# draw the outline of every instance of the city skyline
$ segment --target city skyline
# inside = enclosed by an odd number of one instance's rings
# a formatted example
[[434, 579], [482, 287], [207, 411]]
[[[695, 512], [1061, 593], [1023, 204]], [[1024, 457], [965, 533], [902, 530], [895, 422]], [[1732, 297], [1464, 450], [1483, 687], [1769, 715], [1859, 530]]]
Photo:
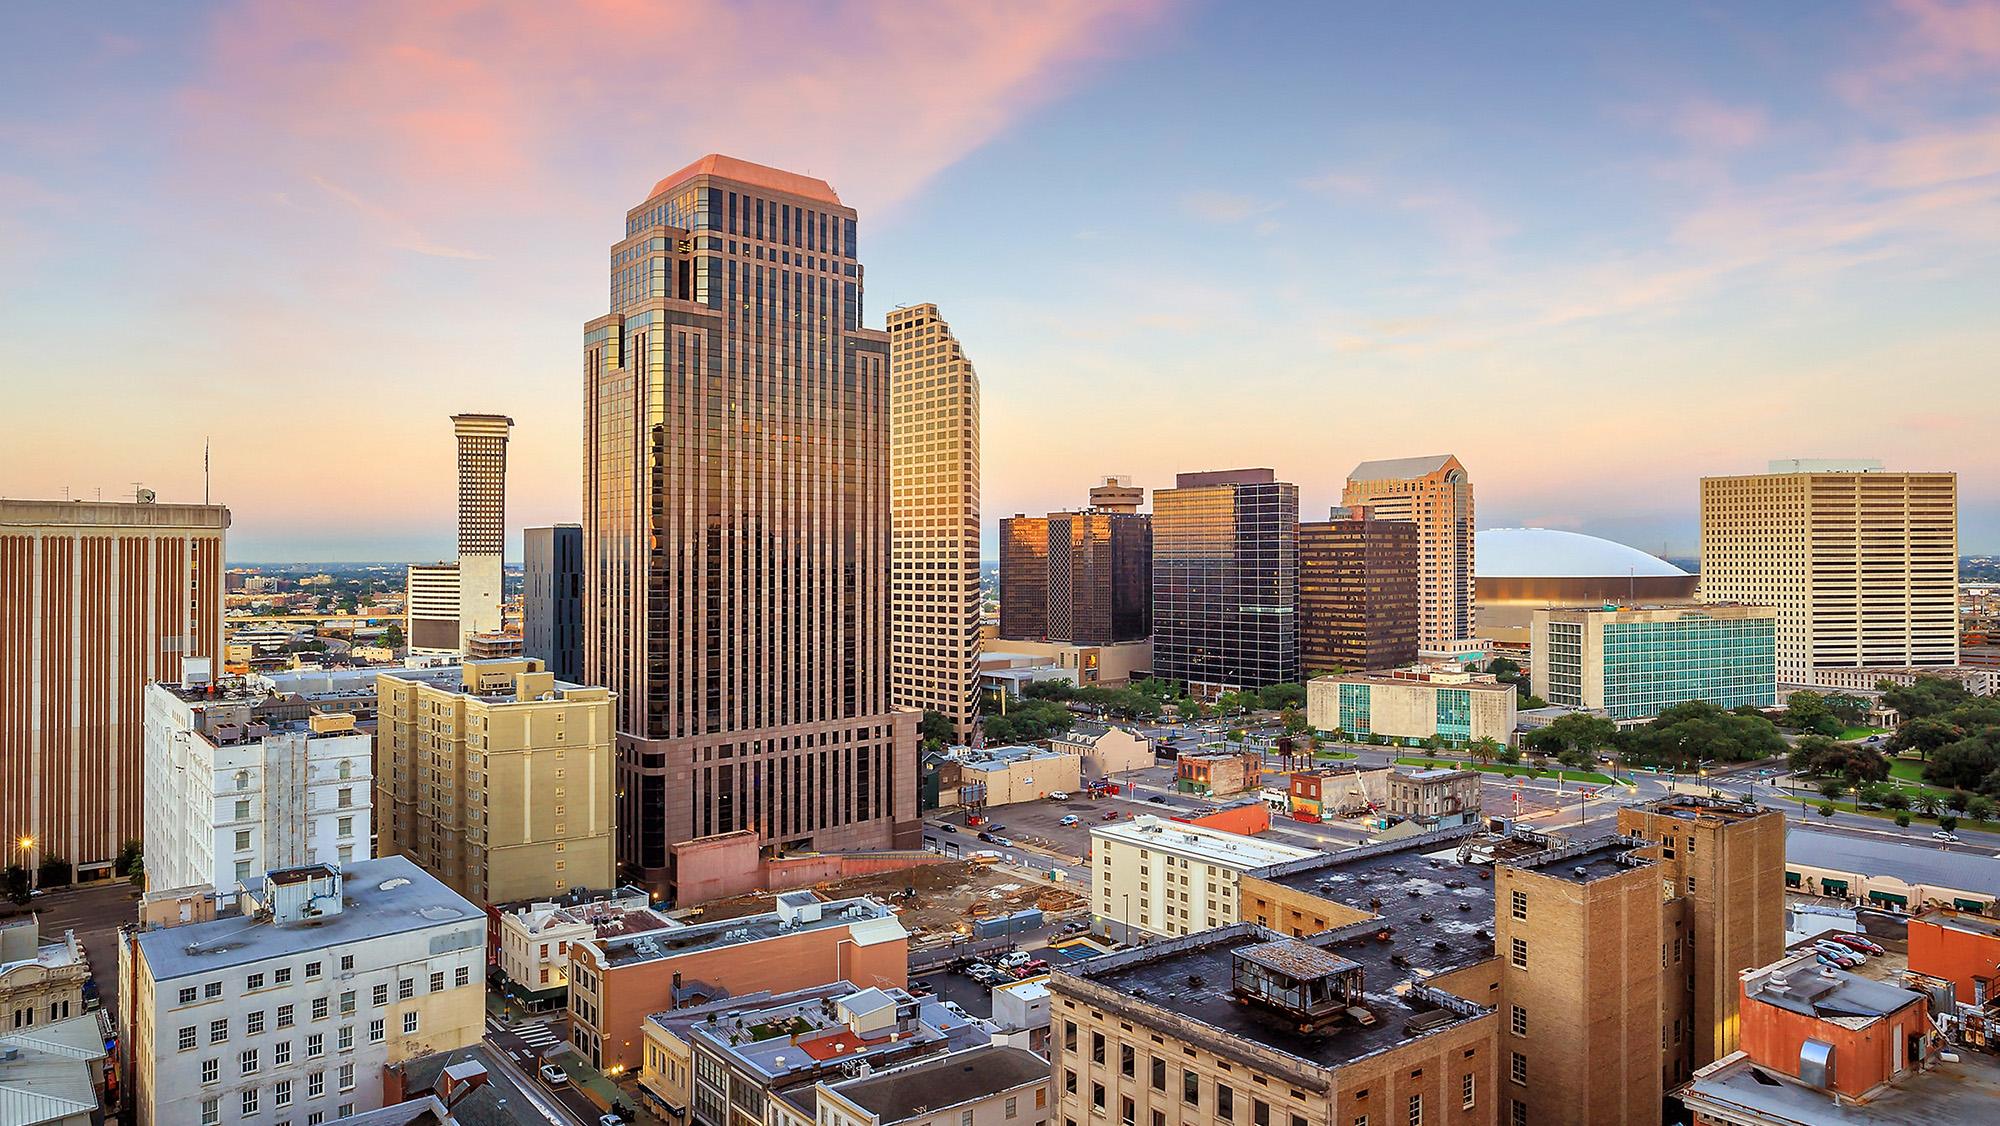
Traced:
[[[1669, 555], [1694, 554], [1702, 475], [1755, 474], [1772, 457], [1874, 457], [1892, 469], [1958, 472], [1964, 552], [2000, 552], [2000, 452], [1978, 439], [2000, 420], [1985, 364], [2000, 265], [2000, 4], [1907, 2], [1782, 11], [1249, 11], [1191, 3], [1055, 4], [1007, 19], [974, 4], [890, 20], [866, 7], [697, 9], [637, 21], [610, 9], [340, 13], [214, 5], [206, 11], [25, 9], [6, 13], [0, 84], [0, 253], [21, 266], [0, 287], [0, 367], [32, 429], [0, 451], [0, 494], [125, 499], [136, 480], [176, 503], [201, 497], [203, 439], [214, 443], [213, 500], [231, 506], [236, 561], [443, 559], [452, 544], [451, 447], [435, 420], [468, 409], [514, 415], [507, 556], [517, 561], [522, 527], [578, 520], [582, 433], [573, 326], [601, 306], [603, 219], [674, 168], [710, 150], [823, 177], [866, 216], [876, 309], [934, 299], [977, 347], [986, 394], [982, 542], [991, 561], [999, 517], [1072, 504], [1074, 472], [1127, 474], [1154, 490], [1180, 472], [1256, 462], [1299, 484], [1303, 512], [1324, 513], [1355, 461], [1457, 452], [1479, 483], [1481, 525], [1566, 527]], [[697, 32], [707, 43], [695, 82], [731, 81], [745, 96], [698, 121], [601, 77]], [[806, 31], [831, 47], [822, 63], [747, 66], [768, 36]], [[580, 124], [595, 120], [655, 139], [583, 156]], [[1583, 413], [1618, 415], [1623, 426], [1577, 426]], [[1082, 448], [1091, 465], [1043, 454]]]

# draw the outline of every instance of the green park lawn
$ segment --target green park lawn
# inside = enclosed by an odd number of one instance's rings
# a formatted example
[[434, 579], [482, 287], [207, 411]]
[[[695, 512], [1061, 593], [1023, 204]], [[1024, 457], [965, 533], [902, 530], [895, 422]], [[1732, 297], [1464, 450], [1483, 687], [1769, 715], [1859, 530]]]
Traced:
[[[1471, 769], [1493, 774], [1525, 776], [1528, 769], [1527, 764], [1481, 764], [1471, 761], [1428, 758], [1405, 758], [1394, 759], [1397, 764], [1429, 769]], [[1537, 769], [1536, 777], [1553, 777], [1559, 772], [1564, 781], [1601, 785], [1619, 784], [1615, 779], [1594, 771], [1567, 769], [1557, 771]]]
[[1840, 741], [1857, 741], [1875, 735], [1888, 734], [1887, 729], [1871, 727], [1851, 727], [1842, 731], [1837, 737]]

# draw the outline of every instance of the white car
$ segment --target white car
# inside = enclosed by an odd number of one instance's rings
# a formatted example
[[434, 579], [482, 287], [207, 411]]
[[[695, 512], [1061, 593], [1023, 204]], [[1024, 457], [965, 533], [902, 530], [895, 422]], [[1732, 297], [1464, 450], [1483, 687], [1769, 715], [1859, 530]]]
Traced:
[[1049, 793], [1048, 798], [1053, 801], [1066, 801], [1070, 799], [1070, 795], [1066, 792], [1060, 791]]
[[1071, 814], [1063, 817], [1059, 819], [1059, 825], [1064, 826], [1074, 826], [1080, 824], [1080, 819], [1077, 815]]
[[1933, 832], [1930, 835], [1932, 839], [1945, 842], [1956, 843], [1960, 840], [1955, 833], [1941, 829]]
[[538, 1070], [539, 1077], [544, 1084], [553, 1088], [567, 1086], [570, 1081], [568, 1075], [560, 1066], [553, 1064], [542, 1064]]
[[598, 1118], [598, 1126], [627, 1126], [624, 1119], [615, 1114], [607, 1113]]

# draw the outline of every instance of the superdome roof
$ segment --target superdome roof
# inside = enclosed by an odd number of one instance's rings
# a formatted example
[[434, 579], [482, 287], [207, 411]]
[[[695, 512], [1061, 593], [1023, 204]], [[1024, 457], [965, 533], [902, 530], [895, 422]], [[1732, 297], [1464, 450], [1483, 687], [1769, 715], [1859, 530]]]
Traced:
[[1533, 528], [1497, 528], [1475, 532], [1475, 578], [1536, 578], [1687, 577], [1689, 573], [1644, 551], [1598, 537], [1560, 530]]

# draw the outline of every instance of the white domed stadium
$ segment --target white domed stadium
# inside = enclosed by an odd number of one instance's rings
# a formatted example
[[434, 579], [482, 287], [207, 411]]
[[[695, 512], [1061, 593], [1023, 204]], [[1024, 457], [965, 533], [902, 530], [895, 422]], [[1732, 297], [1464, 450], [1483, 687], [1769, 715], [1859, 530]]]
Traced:
[[1650, 603], [1685, 601], [1694, 598], [1697, 577], [1651, 554], [1616, 542], [1575, 532], [1537, 528], [1497, 528], [1475, 533], [1475, 602], [1478, 634], [1502, 649], [1526, 649], [1533, 612], [1537, 608], [1595, 606], [1607, 602]]

